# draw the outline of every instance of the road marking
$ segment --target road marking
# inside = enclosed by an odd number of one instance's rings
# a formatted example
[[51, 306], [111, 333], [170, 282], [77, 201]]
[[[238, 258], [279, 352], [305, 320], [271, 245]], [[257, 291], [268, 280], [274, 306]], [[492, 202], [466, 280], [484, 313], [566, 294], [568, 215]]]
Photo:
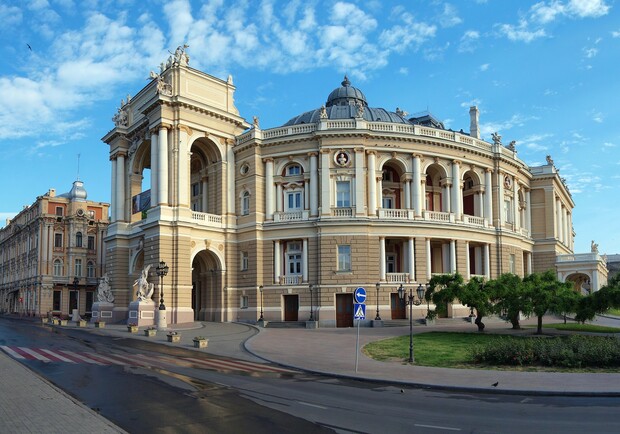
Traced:
[[459, 428], [448, 427], [442, 426], [427, 425], [421, 424], [414, 424], [414, 426], [426, 428], [437, 429], [453, 431], [461, 431], [461, 429]]
[[300, 401], [296, 401], [298, 404], [320, 409], [327, 410], [328, 408], [323, 406], [309, 403]]
[[14, 351], [10, 348], [7, 346], [0, 346], [0, 348], [4, 351], [9, 355], [16, 359], [25, 359], [25, 357]]
[[91, 358], [86, 355], [84, 355], [77, 353], [71, 351], [63, 350], [61, 353], [76, 359], [81, 360], [87, 363], [99, 365], [105, 365], [105, 363], [103, 363], [97, 360], [95, 360]]
[[51, 361], [50, 359], [28, 348], [24, 347], [19, 347], [18, 350], [30, 355], [34, 358], [36, 359], [47, 363]]
[[48, 355], [48, 357], [52, 358], [53, 359], [57, 359], [57, 361], [61, 361], [71, 363], [77, 363], [76, 361], [72, 360], [61, 355], [50, 350], [44, 349], [38, 349], [38, 351], [42, 352]]

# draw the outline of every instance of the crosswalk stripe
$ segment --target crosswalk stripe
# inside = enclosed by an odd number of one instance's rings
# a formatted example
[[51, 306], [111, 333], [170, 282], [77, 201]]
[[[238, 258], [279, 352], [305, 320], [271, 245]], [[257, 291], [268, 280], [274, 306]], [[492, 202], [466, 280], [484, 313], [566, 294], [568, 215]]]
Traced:
[[129, 365], [123, 361], [114, 358], [110, 356], [111, 355], [105, 356], [100, 354], [96, 354], [90, 353], [89, 356], [90, 357], [96, 360], [98, 360], [106, 364], [112, 364], [126, 366]]
[[53, 360], [56, 361], [61, 361], [71, 363], [76, 363], [75, 361], [67, 358], [63, 356], [57, 352], [54, 352], [50, 350], [44, 349], [34, 349], [37, 351], [44, 353]]
[[196, 362], [201, 363], [209, 362], [215, 364], [223, 364], [227, 366], [233, 367], [238, 370], [251, 371], [274, 372], [287, 373], [291, 373], [295, 371], [293, 371], [282, 368], [274, 367], [255, 363], [237, 360], [210, 359], [204, 360], [206, 359], [189, 358], [188, 356], [187, 360], [191, 360]]
[[25, 359], [25, 357], [16, 352], [9, 347], [7, 346], [0, 346], [1, 349], [14, 358], [19, 359]]
[[24, 347], [19, 347], [17, 350], [27, 354], [38, 360], [45, 362], [49, 362], [52, 361], [48, 358], [28, 348]]
[[99, 365], [105, 365], [105, 364], [81, 354], [66, 350], [62, 350], [61, 352], [59, 349], [59, 353], [60, 352], [64, 355], [70, 356], [72, 358], [76, 358], [80, 360], [84, 361], [87, 363]]

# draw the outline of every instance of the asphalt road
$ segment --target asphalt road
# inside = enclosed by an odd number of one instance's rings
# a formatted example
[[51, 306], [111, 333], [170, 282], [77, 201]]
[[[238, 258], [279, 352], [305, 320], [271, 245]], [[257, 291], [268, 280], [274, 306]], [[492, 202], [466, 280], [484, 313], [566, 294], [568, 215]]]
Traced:
[[339, 379], [282, 370], [227, 358], [209, 356], [180, 348], [163, 346], [135, 340], [92, 335], [25, 324], [0, 321], [0, 344], [25, 357], [22, 362], [124, 429], [132, 433], [149, 432], [279, 433], [348, 432], [381, 433], [431, 433], [454, 432], [485, 433], [589, 433], [620, 433], [620, 423], [617, 414], [620, 398], [533, 397], [514, 395], [464, 394], [398, 387], [391, 385]]

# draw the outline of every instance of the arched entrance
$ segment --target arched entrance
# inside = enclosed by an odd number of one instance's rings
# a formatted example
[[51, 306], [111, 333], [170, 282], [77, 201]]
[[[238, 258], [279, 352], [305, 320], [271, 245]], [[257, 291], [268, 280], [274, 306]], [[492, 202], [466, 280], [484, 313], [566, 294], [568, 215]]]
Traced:
[[227, 319], [222, 317], [226, 309], [225, 302], [222, 291], [222, 268], [218, 258], [211, 252], [205, 250], [198, 253], [194, 258], [192, 262], [192, 284], [191, 305], [194, 312], [194, 320], [199, 321], [210, 321], [221, 322]]
[[573, 283], [573, 289], [577, 292], [582, 295], [589, 295], [591, 292], [591, 283], [590, 278], [587, 274], [581, 273], [573, 273], [566, 277], [565, 281]]

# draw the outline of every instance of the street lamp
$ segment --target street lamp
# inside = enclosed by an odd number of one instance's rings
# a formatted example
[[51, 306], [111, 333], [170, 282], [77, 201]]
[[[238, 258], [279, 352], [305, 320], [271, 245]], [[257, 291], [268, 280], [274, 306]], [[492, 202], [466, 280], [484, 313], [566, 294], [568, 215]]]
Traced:
[[260, 296], [260, 314], [259, 321], [264, 321], [263, 310], [263, 286], [261, 285], [259, 286]]
[[413, 287], [409, 287], [409, 295], [406, 294], [402, 284], [399, 285], [398, 292], [399, 298], [404, 301], [406, 295], [406, 304], [409, 305], [410, 334], [409, 345], [409, 363], [414, 363], [413, 346], [413, 305], [419, 306], [421, 304], [425, 294], [425, 288], [421, 283], [416, 290], [417, 296], [417, 300], [413, 292]]
[[167, 328], [166, 313], [166, 308], [164, 304], [164, 291], [163, 286], [164, 276], [168, 275], [169, 268], [166, 263], [162, 260], [156, 268], [156, 272], [160, 279], [160, 304], [157, 313], [157, 330], [164, 330]]
[[313, 285], [311, 284], [309, 284], [310, 300], [310, 316], [309, 321], [313, 321]]
[[380, 321], [381, 319], [379, 312], [379, 298], [380, 284], [379, 282], [375, 284], [376, 288], [376, 295], [377, 293], [376, 302], [377, 303], [376, 310], [376, 315], [375, 320]]

